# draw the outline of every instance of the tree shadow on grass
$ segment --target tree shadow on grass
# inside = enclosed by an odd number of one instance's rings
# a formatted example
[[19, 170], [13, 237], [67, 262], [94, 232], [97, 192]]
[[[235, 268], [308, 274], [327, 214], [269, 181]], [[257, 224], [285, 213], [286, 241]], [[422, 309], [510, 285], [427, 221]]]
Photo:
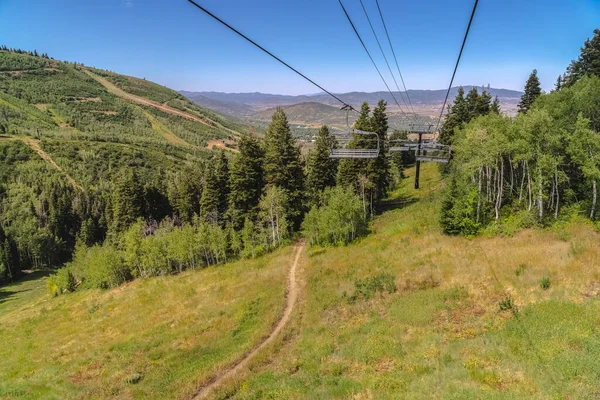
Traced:
[[379, 213], [381, 213], [394, 210], [401, 209], [411, 204], [415, 203], [419, 201], [417, 197], [406, 195], [408, 196], [402, 196], [382, 201], [378, 209]]
[[[35, 280], [37, 280], [48, 276], [54, 271], [48, 270], [42, 270], [40, 271], [33, 271], [33, 272], [24, 274], [21, 278], [0, 287], [0, 304], [10, 300], [13, 297], [18, 294], [32, 290], [28, 288], [24, 288], [20, 290], [13, 285]], [[7, 286], [12, 286], [9, 290]]]

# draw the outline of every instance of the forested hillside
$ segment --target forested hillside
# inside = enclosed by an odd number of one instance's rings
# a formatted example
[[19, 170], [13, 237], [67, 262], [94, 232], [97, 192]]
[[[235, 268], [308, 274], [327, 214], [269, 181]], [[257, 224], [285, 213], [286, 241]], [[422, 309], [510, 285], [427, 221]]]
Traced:
[[[239, 136], [247, 129], [211, 111], [197, 106], [177, 92], [145, 80], [120, 75], [72, 63], [53, 60], [48, 55], [2, 48], [0, 52], [0, 152], [1, 156], [0, 211], [0, 280], [15, 278], [21, 270], [57, 266], [70, 259], [76, 244], [89, 245], [103, 242], [122, 218], [133, 221], [138, 218], [159, 221], [165, 218], [186, 218], [194, 208], [199, 209], [204, 163], [214, 156], [213, 147], [236, 149]], [[117, 208], [119, 199], [125, 199], [134, 205], [124, 213]]]

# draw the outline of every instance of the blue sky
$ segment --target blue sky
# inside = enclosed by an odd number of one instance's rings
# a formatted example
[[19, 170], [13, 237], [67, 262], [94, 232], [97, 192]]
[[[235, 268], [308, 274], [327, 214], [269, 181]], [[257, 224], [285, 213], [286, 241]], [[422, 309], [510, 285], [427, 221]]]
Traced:
[[[245, 92], [256, 91], [287, 94], [314, 93], [320, 91], [202, 13], [185, 0], [0, 0], [0, 44], [45, 52], [58, 59], [76, 61], [125, 74], [146, 78], [178, 90]], [[551, 89], [557, 77], [577, 55], [585, 39], [592, 36], [594, 28], [600, 28], [600, 0], [481, 0], [455, 83], [465, 85], [473, 84], [521, 90], [531, 69], [537, 68], [544, 89]], [[331, 91], [337, 92], [386, 90], [351, 29], [336, 0], [197, 0], [203, 5]], [[472, 6], [473, 0], [380, 0], [408, 89], [438, 89], [447, 87]], [[387, 79], [392, 82], [358, 0], [344, 0], [346, 7]], [[384, 50], [388, 50], [374, 0], [363, 0], [383, 42]]]

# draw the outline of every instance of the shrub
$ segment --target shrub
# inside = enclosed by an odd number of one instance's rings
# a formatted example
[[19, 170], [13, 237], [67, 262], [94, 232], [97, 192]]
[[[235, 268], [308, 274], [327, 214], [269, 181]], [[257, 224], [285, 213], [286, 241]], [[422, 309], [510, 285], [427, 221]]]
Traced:
[[49, 277], [46, 283], [47, 288], [51, 296], [57, 296], [65, 292], [73, 292], [76, 287], [76, 281], [74, 276], [71, 271], [67, 268], [61, 268], [53, 275]]
[[129, 375], [124, 379], [124, 380], [126, 384], [136, 384], [140, 382], [143, 378], [143, 375], [139, 373], [134, 373]]
[[520, 276], [525, 272], [526, 266], [525, 264], [520, 264], [515, 271], [515, 275], [518, 276]]
[[347, 244], [351, 242], [356, 238], [366, 233], [367, 229], [367, 224], [360, 198], [349, 188], [336, 187], [325, 191], [323, 205], [320, 207], [313, 207], [306, 216], [302, 226], [305, 234], [311, 245], [328, 245]]
[[515, 305], [513, 301], [512, 297], [508, 296], [501, 300], [499, 304], [500, 311], [509, 311], [515, 309]]
[[540, 282], [540, 286], [543, 290], [547, 290], [550, 288], [551, 282], [550, 278], [548, 277], [544, 277]]
[[69, 268], [73, 270], [75, 274], [79, 276], [85, 287], [105, 289], [115, 287], [125, 282], [131, 278], [131, 272], [129, 268], [125, 263], [121, 252], [108, 244], [103, 246], [94, 246], [89, 248], [81, 247], [76, 249], [73, 261], [69, 264]]
[[366, 278], [355, 282], [355, 293], [348, 299], [350, 303], [353, 303], [360, 299], [368, 300], [373, 297], [377, 292], [382, 294], [386, 292], [389, 294], [393, 293], [397, 291], [397, 286], [395, 282], [395, 276], [391, 274], [384, 273]]

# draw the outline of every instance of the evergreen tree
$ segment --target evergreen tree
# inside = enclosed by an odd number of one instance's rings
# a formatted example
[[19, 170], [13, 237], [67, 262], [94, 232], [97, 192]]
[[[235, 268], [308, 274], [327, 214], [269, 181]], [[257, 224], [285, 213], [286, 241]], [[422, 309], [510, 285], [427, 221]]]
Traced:
[[500, 102], [497, 96], [494, 99], [494, 100], [490, 107], [490, 111], [496, 114], [501, 114], [501, 111]]
[[256, 219], [258, 206], [264, 186], [264, 170], [263, 166], [264, 158], [264, 151], [256, 138], [250, 135], [244, 135], [239, 142], [239, 148], [240, 152], [233, 161], [230, 174], [230, 190], [229, 201], [230, 213], [234, 227], [237, 231], [243, 228], [246, 219], [253, 221]]
[[200, 215], [203, 221], [213, 224], [219, 223], [221, 220], [219, 212], [220, 200], [220, 193], [221, 189], [215, 171], [216, 165], [212, 159], [205, 167], [204, 182], [201, 200], [200, 203]]
[[222, 150], [219, 155], [219, 157], [215, 166], [215, 179], [220, 189], [219, 196], [218, 207], [218, 211], [222, 221], [224, 221], [224, 216], [226, 215], [228, 207], [228, 202], [230, 190], [230, 186], [229, 181], [230, 177], [229, 162], [224, 150]]
[[534, 69], [530, 75], [527, 81], [525, 86], [525, 90], [518, 105], [519, 113], [526, 113], [531, 107], [537, 97], [539, 97], [542, 92], [541, 89], [540, 82], [537, 76], [537, 70]]
[[384, 100], [380, 100], [376, 108], [374, 108], [370, 123], [370, 127], [371, 131], [378, 134], [380, 142], [380, 151], [377, 158], [368, 161], [367, 168], [367, 175], [373, 186], [372, 200], [376, 206], [387, 194], [390, 182], [390, 163], [388, 157], [387, 132], [388, 130], [388, 119], [386, 113], [386, 108], [387, 104]]
[[477, 88], [473, 87], [467, 94], [466, 99], [468, 113], [468, 117], [464, 122], [468, 122], [472, 119], [479, 115], [479, 112], [481, 105], [479, 93]]
[[566, 76], [564, 80], [564, 85], [570, 86], [586, 75], [592, 75], [600, 77], [600, 29], [595, 29], [593, 38], [586, 41], [581, 49], [580, 55], [576, 61], [572, 61], [570, 66], [568, 67]]
[[481, 94], [478, 96], [475, 108], [474, 114], [471, 118], [476, 118], [476, 117], [489, 114], [491, 110], [492, 98], [491, 94], [487, 90], [483, 90]]
[[229, 191], [229, 167], [227, 158], [223, 150], [206, 165], [204, 184], [200, 205], [200, 215], [204, 221], [214, 224], [220, 224], [224, 226], [226, 213], [228, 208]]
[[444, 144], [450, 145], [455, 132], [455, 128], [460, 127], [461, 125], [469, 120], [469, 113], [466, 100], [464, 96], [464, 89], [460, 86], [458, 89], [457, 95], [452, 106], [448, 106], [448, 113], [440, 132], [440, 142]]
[[200, 202], [202, 191], [202, 178], [200, 168], [195, 169], [185, 169], [176, 173], [171, 175], [168, 181], [167, 190], [169, 202], [174, 209], [178, 217], [185, 222], [192, 222], [193, 216], [199, 214], [200, 210]]
[[555, 84], [555, 91], [560, 91], [563, 85], [563, 79], [562, 75], [559, 75]]
[[331, 135], [327, 126], [322, 126], [319, 130], [315, 144], [315, 149], [310, 154], [308, 158], [307, 179], [307, 188], [309, 192], [311, 200], [313, 204], [317, 203], [321, 193], [328, 187], [332, 187], [336, 185], [336, 176], [338, 164], [338, 160], [330, 157], [330, 149], [336, 145], [336, 139]]
[[301, 224], [305, 208], [303, 200], [304, 194], [304, 173], [300, 155], [300, 150], [296, 144], [291, 132], [286, 115], [281, 108], [277, 108], [273, 116], [265, 135], [265, 161], [264, 166], [266, 183], [282, 189], [289, 202], [286, 219], [289, 221], [293, 230], [297, 230]]
[[[366, 160], [347, 158], [341, 160], [338, 167], [337, 180], [338, 185], [345, 187], [353, 187], [358, 193], [358, 176], [365, 171], [367, 163]], [[370, 108], [367, 102], [363, 102], [360, 110], [358, 119], [355, 121], [354, 128], [365, 131], [370, 131], [371, 127]], [[363, 135], [354, 135], [347, 147], [357, 149], [369, 147], [369, 143]]]
[[119, 233], [124, 231], [139, 218], [142, 217], [143, 195], [143, 190], [134, 169], [130, 168], [122, 171], [117, 178], [112, 196], [113, 219], [113, 223], [112, 227], [115, 232]]
[[[400, 179], [404, 178], [404, 169], [411, 165], [415, 163], [415, 156], [414, 152], [404, 151], [396, 151], [394, 152], [390, 152], [390, 158], [393, 165], [394, 170], [397, 171], [396, 176]], [[407, 131], [394, 130], [390, 136], [390, 140], [408, 140], [408, 135]]]

